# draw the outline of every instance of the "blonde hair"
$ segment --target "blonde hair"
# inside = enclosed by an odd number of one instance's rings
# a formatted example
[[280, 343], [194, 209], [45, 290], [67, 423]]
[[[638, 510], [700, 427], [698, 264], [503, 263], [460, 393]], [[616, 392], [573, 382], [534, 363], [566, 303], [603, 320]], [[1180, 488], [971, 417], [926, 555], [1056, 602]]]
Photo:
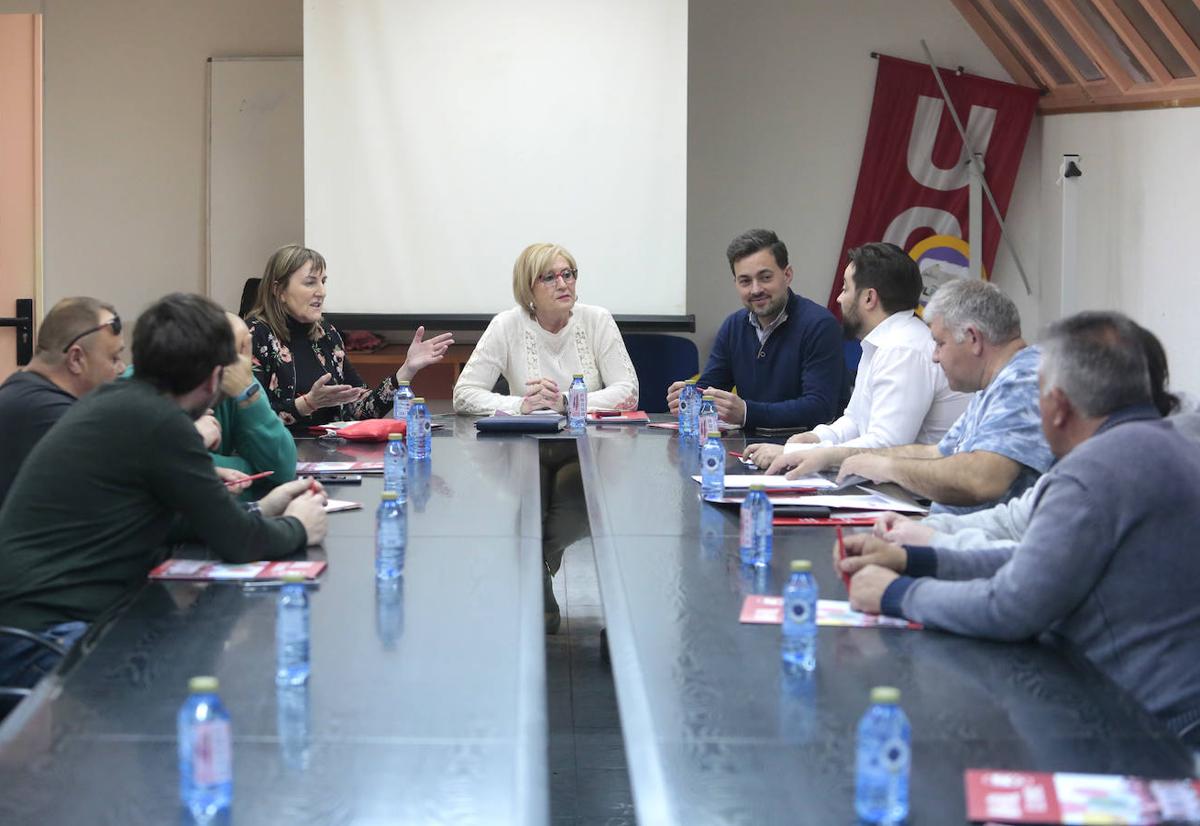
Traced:
[[569, 251], [559, 245], [547, 243], [537, 243], [526, 247], [518, 256], [513, 268], [512, 290], [514, 298], [519, 305], [532, 315], [534, 299], [533, 286], [535, 279], [549, 269], [555, 257], [561, 257], [568, 262], [571, 269], [577, 269], [576, 261]]
[[[265, 267], [254, 304], [247, 314], [247, 320], [262, 319], [280, 341], [290, 341], [287, 310], [280, 296], [291, 276], [306, 264], [311, 263], [314, 275], [320, 276], [326, 270], [326, 261], [320, 253], [299, 245], [286, 245], [273, 252]], [[317, 322], [308, 326], [307, 335], [310, 340], [319, 340], [322, 335], [321, 324]]]

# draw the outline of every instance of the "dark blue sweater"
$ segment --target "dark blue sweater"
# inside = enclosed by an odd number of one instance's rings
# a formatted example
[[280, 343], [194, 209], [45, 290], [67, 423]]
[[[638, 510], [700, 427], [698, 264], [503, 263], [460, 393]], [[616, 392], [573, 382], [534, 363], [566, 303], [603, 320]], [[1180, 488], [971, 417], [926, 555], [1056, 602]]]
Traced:
[[700, 386], [730, 390], [735, 387], [747, 406], [746, 427], [810, 427], [830, 421], [837, 415], [844, 377], [843, 338], [840, 326], [829, 311], [789, 290], [786, 320], [770, 334], [765, 344], [760, 346], [756, 328], [749, 321], [749, 311], [743, 309], [731, 314], [721, 325], [705, 368], [699, 379]]

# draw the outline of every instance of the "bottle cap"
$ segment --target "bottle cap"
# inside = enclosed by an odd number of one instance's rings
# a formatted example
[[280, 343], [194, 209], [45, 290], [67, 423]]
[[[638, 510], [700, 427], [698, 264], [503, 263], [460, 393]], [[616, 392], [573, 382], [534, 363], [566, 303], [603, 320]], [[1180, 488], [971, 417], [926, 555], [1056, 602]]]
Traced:
[[381, 495], [381, 501], [393, 501], [397, 499], [397, 491], [384, 491]]
[[714, 429], [708, 433], [706, 438], [709, 440], [714, 440], [719, 441], [721, 437], [720, 433], [718, 429]]
[[881, 704], [894, 705], [899, 703], [901, 693], [898, 688], [886, 686], [877, 686], [872, 689], [870, 695], [870, 701], [874, 704]]
[[765, 486], [760, 483], [754, 483], [749, 486], [749, 491], [765, 491]]
[[405, 437], [403, 433], [393, 432], [388, 434], [388, 441], [403, 441]]
[[812, 569], [812, 565], [811, 560], [803, 559], [792, 560], [790, 568], [794, 572], [810, 572]]
[[573, 375], [573, 379], [580, 379], [584, 378], [584, 374], [582, 373], [574, 373]]
[[188, 688], [190, 693], [211, 693], [217, 691], [219, 684], [218, 679], [214, 676], [195, 676], [189, 679]]
[[398, 386], [410, 386], [412, 382], [405, 380], [403, 380], [398, 382]]
[[706, 393], [702, 396], [702, 400], [707, 401], [715, 401], [715, 396]]
[[282, 578], [283, 582], [290, 584], [298, 584], [305, 583], [307, 578], [302, 572], [296, 571], [288, 571], [283, 574]]
[[694, 386], [697, 384], [698, 379], [694, 378], [690, 378], [685, 381], [685, 385], [689, 385]]
[[425, 404], [426, 402], [425, 397], [416, 397], [412, 400], [414, 404]]

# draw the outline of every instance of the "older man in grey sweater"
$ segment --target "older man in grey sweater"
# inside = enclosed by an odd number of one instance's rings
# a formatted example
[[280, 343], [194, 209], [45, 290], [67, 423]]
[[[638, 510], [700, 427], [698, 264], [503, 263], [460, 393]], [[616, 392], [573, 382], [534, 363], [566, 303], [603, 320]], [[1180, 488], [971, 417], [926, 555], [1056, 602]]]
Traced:
[[905, 617], [950, 632], [999, 640], [1018, 640], [1045, 634], [1073, 646], [1180, 735], [1197, 742], [1200, 725], [1200, 604], [1194, 586], [1200, 579], [1200, 554], [1193, 549], [1200, 532], [1200, 446], [1162, 418], [1152, 405], [1144, 357], [1131, 321], [1116, 313], [1082, 313], [1052, 326], [1044, 343], [1040, 404], [1044, 431], [1055, 456], [1062, 457], [1033, 494], [1033, 508], [1019, 545], [963, 550], [902, 547], [871, 537], [854, 537], [841, 569], [852, 574], [850, 597], [854, 608]]

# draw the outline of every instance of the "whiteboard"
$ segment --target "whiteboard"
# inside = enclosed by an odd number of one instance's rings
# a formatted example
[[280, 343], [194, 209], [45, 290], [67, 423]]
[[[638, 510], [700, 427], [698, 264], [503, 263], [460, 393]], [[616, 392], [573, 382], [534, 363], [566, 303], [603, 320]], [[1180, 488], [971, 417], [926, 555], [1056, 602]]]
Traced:
[[299, 57], [242, 57], [238, 58], [212, 58], [209, 62], [209, 89], [206, 289], [209, 297], [236, 313], [246, 278], [260, 276], [270, 253], [286, 243], [304, 243], [304, 189], [302, 61]]

